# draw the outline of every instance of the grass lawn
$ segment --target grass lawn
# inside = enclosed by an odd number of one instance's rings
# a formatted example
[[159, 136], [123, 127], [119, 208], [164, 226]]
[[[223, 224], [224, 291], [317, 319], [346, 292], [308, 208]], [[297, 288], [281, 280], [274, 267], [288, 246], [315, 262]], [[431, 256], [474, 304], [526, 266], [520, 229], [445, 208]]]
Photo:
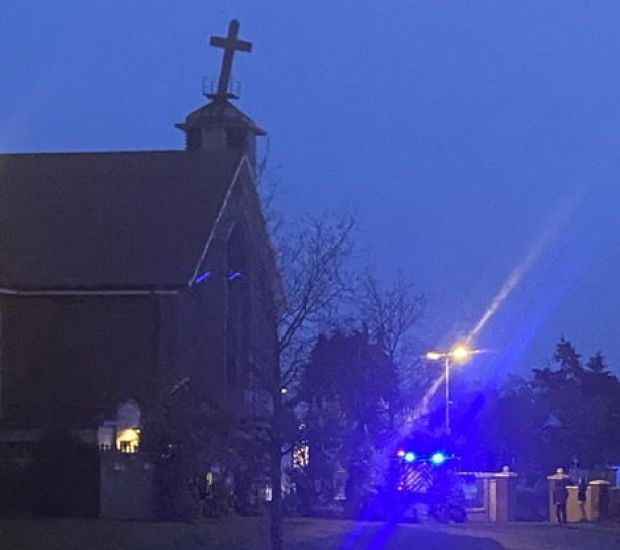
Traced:
[[[429, 550], [508, 549], [520, 550], [589, 548], [604, 549], [620, 548], [620, 531], [615, 528], [603, 528], [596, 526], [576, 526], [562, 527], [546, 524], [510, 524], [506, 525], [476, 524], [449, 526], [435, 524], [419, 525], [401, 525], [301, 518], [288, 521], [286, 525], [286, 548], [298, 550], [336, 550], [389, 549], [394, 550], [425, 549]], [[0, 550], [218, 550], [251, 550], [268, 549], [268, 526], [265, 520], [258, 518], [229, 518], [222, 521], [205, 521], [195, 524], [110, 521], [106, 520], [56, 519], [0, 520]]]

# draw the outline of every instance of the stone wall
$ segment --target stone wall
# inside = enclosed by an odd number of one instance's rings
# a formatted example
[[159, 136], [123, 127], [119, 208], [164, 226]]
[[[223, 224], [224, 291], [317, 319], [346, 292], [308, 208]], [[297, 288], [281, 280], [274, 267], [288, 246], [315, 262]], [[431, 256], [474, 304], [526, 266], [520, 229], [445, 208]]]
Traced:
[[123, 453], [113, 450], [101, 451], [100, 517], [111, 519], [138, 520], [150, 520], [155, 519], [157, 509], [156, 464], [155, 455], [144, 453]]
[[482, 521], [503, 522], [515, 520], [517, 504], [516, 497], [516, 489], [517, 475], [506, 467], [500, 472], [462, 472], [458, 474], [465, 480], [475, 479], [478, 493], [476, 497], [474, 506], [469, 505], [467, 509], [468, 519], [475, 521]]

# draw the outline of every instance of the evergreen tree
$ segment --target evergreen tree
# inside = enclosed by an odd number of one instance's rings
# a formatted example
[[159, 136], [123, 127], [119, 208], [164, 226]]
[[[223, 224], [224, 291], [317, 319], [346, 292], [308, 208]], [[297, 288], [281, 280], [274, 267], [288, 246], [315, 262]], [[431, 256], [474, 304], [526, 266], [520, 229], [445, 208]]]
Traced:
[[563, 338], [556, 346], [552, 363], [543, 368], [533, 370], [530, 378], [506, 384], [502, 392], [491, 406], [484, 417], [488, 447], [495, 453], [512, 462], [517, 469], [521, 468], [551, 471], [560, 466], [567, 466], [575, 455], [583, 468], [620, 461], [620, 380], [608, 370], [604, 357], [600, 352], [591, 357], [584, 366], [580, 356], [571, 342]]
[[345, 469], [349, 475], [355, 471], [358, 478], [372, 481], [373, 458], [378, 450], [389, 444], [393, 437], [392, 406], [399, 398], [398, 381], [396, 366], [379, 343], [370, 339], [366, 332], [358, 331], [348, 334], [338, 331], [328, 336], [320, 336], [304, 368], [300, 389], [300, 396], [308, 405], [308, 412], [305, 419], [307, 440], [310, 446], [310, 464], [306, 474], [312, 481], [317, 480], [324, 489], [326, 500], [334, 497], [332, 482], [336, 469]]

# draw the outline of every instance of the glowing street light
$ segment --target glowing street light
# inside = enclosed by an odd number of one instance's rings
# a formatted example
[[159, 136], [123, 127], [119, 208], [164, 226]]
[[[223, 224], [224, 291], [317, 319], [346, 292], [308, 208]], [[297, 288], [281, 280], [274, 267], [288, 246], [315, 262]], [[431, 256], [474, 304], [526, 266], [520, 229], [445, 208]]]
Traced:
[[426, 353], [426, 358], [429, 360], [452, 359], [458, 362], [462, 362], [469, 358], [472, 355], [478, 352], [465, 344], [457, 344], [448, 351], [443, 352], [435, 351], [430, 351]]
[[464, 345], [458, 345], [453, 348], [451, 352], [451, 356], [454, 360], [459, 361], [463, 361], [467, 359], [474, 352], [470, 348]]
[[460, 363], [466, 361], [472, 355], [478, 352], [470, 347], [466, 344], [456, 344], [448, 351], [441, 352], [439, 351], [430, 351], [426, 353], [426, 359], [434, 361], [444, 359], [445, 377], [445, 425], [446, 433], [449, 435], [451, 431], [450, 412], [450, 371], [451, 361]]

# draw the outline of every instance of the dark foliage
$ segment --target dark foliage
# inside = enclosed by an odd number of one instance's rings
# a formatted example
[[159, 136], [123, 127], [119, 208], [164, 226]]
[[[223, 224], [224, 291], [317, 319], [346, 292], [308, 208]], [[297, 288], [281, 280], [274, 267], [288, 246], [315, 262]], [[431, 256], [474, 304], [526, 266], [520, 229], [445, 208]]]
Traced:
[[333, 402], [337, 402], [340, 409], [350, 422], [360, 423], [370, 427], [376, 427], [380, 414], [386, 408], [380, 404], [394, 402], [398, 395], [398, 383], [395, 365], [383, 350], [379, 344], [371, 342], [368, 335], [362, 332], [347, 334], [338, 331], [329, 336], [321, 335], [318, 340], [304, 369], [301, 393], [305, 400], [319, 406]]
[[303, 506], [307, 508], [314, 502], [332, 502], [337, 493], [337, 471], [345, 472], [348, 479], [346, 490], [348, 500], [363, 498], [363, 484], [371, 485], [373, 481], [373, 457], [378, 449], [386, 446], [392, 439], [394, 423], [394, 404], [398, 402], [399, 393], [396, 367], [379, 343], [371, 341], [367, 333], [361, 332], [347, 334], [336, 332], [328, 336], [320, 336], [304, 368], [300, 391], [301, 398], [309, 405], [305, 421], [305, 438], [310, 447], [310, 463], [303, 473], [297, 473], [296, 480], [298, 486], [303, 487]]
[[575, 456], [581, 466], [586, 468], [608, 463], [620, 462], [620, 380], [608, 370], [601, 353], [594, 354], [585, 364], [569, 340], [562, 338], [556, 347], [552, 364], [540, 369], [534, 369], [529, 379], [511, 379], [505, 386], [501, 394], [488, 409], [483, 420], [486, 436], [486, 445], [498, 459], [521, 470], [553, 471], [556, 467], [570, 465]]
[[27, 496], [30, 510], [37, 514], [53, 516], [74, 516], [93, 517], [98, 514], [99, 504], [99, 456], [96, 447], [79, 442], [67, 432], [58, 430], [48, 433], [34, 447], [32, 461], [28, 473]]

